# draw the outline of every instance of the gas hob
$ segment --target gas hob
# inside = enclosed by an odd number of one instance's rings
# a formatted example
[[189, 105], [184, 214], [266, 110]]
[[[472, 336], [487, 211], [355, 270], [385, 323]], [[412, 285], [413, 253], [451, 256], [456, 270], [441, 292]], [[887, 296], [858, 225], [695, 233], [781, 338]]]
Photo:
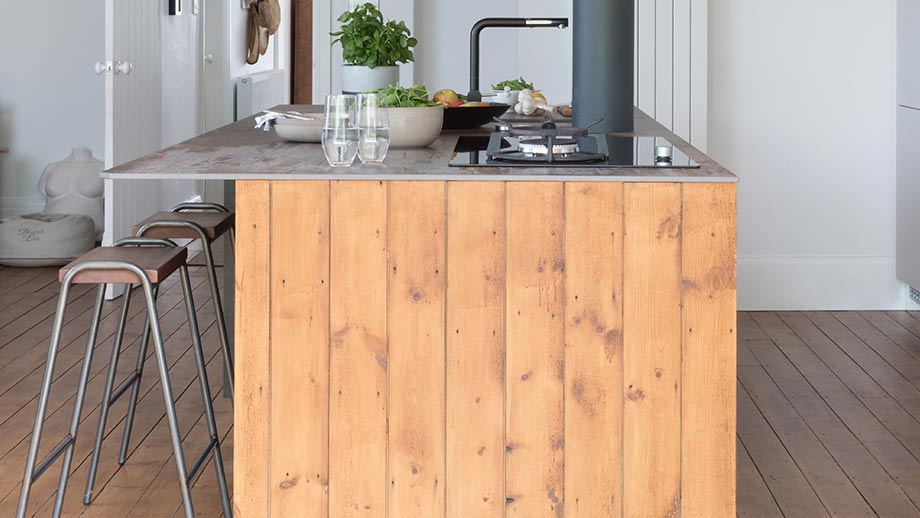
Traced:
[[463, 136], [459, 138], [449, 165], [453, 167], [545, 167], [610, 168], [699, 168], [698, 164], [664, 138], [651, 136], [617, 136], [609, 134], [589, 134], [586, 128], [558, 127], [551, 121], [536, 127], [516, 127], [497, 119], [502, 125], [499, 130], [487, 136]]

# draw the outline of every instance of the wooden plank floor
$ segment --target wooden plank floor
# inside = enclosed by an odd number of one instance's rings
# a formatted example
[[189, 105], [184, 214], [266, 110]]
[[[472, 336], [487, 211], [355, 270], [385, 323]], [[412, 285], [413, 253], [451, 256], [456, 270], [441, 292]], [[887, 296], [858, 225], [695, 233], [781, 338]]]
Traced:
[[[738, 314], [738, 516], [777, 517], [863, 516], [920, 517], [920, 312], [759, 312]], [[125, 410], [124, 400], [112, 407], [93, 505], [84, 508], [81, 501], [116, 314], [114, 303], [106, 308], [97, 351], [64, 510], [65, 517], [152, 517], [179, 516], [180, 500], [160, 392], [153, 369], [144, 377], [130, 460], [119, 470], [115, 462]], [[0, 517], [14, 515], [58, 288], [54, 269], [0, 268]], [[207, 439], [178, 285], [170, 278], [163, 286], [159, 302], [180, 421], [189, 458]], [[48, 451], [63, 434], [68, 422], [91, 309], [92, 292], [79, 286], [73, 295], [49, 408], [43, 450]], [[226, 436], [223, 452], [232, 478], [231, 403], [220, 396], [221, 368], [217, 336], [203, 271], [193, 269], [192, 276], [219, 425]], [[209, 464], [194, 487], [193, 498], [200, 516], [215, 517], [221, 514], [213, 467]], [[56, 472], [53, 468], [34, 487], [29, 509], [34, 516], [50, 516]], [[127, 339], [119, 372], [125, 375], [133, 366], [142, 319], [140, 300], [133, 300]]]
[[[106, 304], [96, 348], [63, 514], [68, 517], [157, 517], [182, 516], [178, 484], [152, 346], [148, 350], [148, 362], [142, 382], [128, 461], [120, 470], [116, 463], [128, 400], [125, 396], [111, 408], [96, 482], [94, 503], [86, 508], [82, 503], [92, 442], [98, 420], [99, 405], [116, 322], [122, 299]], [[53, 314], [59, 288], [55, 268], [37, 269], [0, 268], [0, 517], [14, 516], [20, 491], [22, 474], [47, 350]], [[207, 441], [207, 432], [178, 276], [172, 276], [163, 283], [158, 303], [187, 464], [194, 462]], [[94, 294], [90, 287], [77, 286], [72, 293], [48, 409], [40, 456], [46, 454], [67, 432], [88, 328]], [[232, 489], [232, 405], [221, 396], [222, 368], [218, 337], [204, 270], [192, 267], [191, 276], [219, 428], [224, 436], [223, 453]], [[143, 319], [143, 300], [135, 295], [131, 302], [129, 322], [118, 371], [120, 380], [134, 369]], [[209, 461], [192, 490], [197, 514], [203, 517], [222, 516], [213, 465]], [[33, 485], [29, 511], [32, 516], [51, 516], [60, 460]]]

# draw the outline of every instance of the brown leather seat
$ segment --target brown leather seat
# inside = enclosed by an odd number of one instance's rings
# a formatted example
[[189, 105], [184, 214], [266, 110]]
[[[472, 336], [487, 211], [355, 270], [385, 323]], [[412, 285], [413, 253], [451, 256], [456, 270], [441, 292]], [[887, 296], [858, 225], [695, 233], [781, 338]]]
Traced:
[[[73, 261], [59, 270], [59, 281], [63, 281], [68, 272], [77, 265], [89, 262], [106, 261], [118, 261], [132, 263], [144, 270], [152, 283], [159, 283], [184, 264], [187, 258], [187, 251], [185, 247], [100, 247], [94, 249]], [[78, 284], [96, 284], [107, 283], [116, 284], [141, 282], [137, 275], [127, 270], [114, 268], [98, 270], [86, 270], [76, 274], [72, 282]]]
[[[155, 221], [189, 221], [201, 226], [209, 240], [213, 241], [233, 227], [235, 218], [234, 213], [214, 212], [158, 212], [133, 227], [133, 233], [135, 237], [142, 226]], [[143, 237], [150, 237], [172, 239], [196, 239], [200, 237], [193, 229], [181, 227], [154, 227], [146, 231]]]

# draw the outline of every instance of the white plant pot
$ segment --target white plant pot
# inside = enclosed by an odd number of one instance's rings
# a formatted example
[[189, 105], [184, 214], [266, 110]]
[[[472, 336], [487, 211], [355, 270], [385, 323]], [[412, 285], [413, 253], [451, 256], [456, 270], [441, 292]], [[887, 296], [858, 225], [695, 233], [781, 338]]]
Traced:
[[398, 85], [399, 81], [399, 66], [385, 66], [370, 68], [365, 66], [351, 65], [346, 64], [342, 66], [342, 89], [343, 93], [354, 93], [369, 92], [383, 88], [392, 85]]

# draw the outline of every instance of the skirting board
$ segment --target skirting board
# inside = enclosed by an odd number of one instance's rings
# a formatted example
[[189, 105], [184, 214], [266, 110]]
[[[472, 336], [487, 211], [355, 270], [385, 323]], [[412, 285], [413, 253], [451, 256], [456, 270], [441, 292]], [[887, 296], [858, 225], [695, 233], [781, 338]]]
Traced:
[[44, 198], [39, 196], [33, 197], [23, 197], [0, 197], [0, 218], [2, 218], [24, 214], [40, 212], [44, 209]]
[[738, 300], [739, 310], [898, 310], [919, 308], [909, 299], [908, 286], [895, 278], [895, 256], [820, 256], [816, 257], [738, 257]]

